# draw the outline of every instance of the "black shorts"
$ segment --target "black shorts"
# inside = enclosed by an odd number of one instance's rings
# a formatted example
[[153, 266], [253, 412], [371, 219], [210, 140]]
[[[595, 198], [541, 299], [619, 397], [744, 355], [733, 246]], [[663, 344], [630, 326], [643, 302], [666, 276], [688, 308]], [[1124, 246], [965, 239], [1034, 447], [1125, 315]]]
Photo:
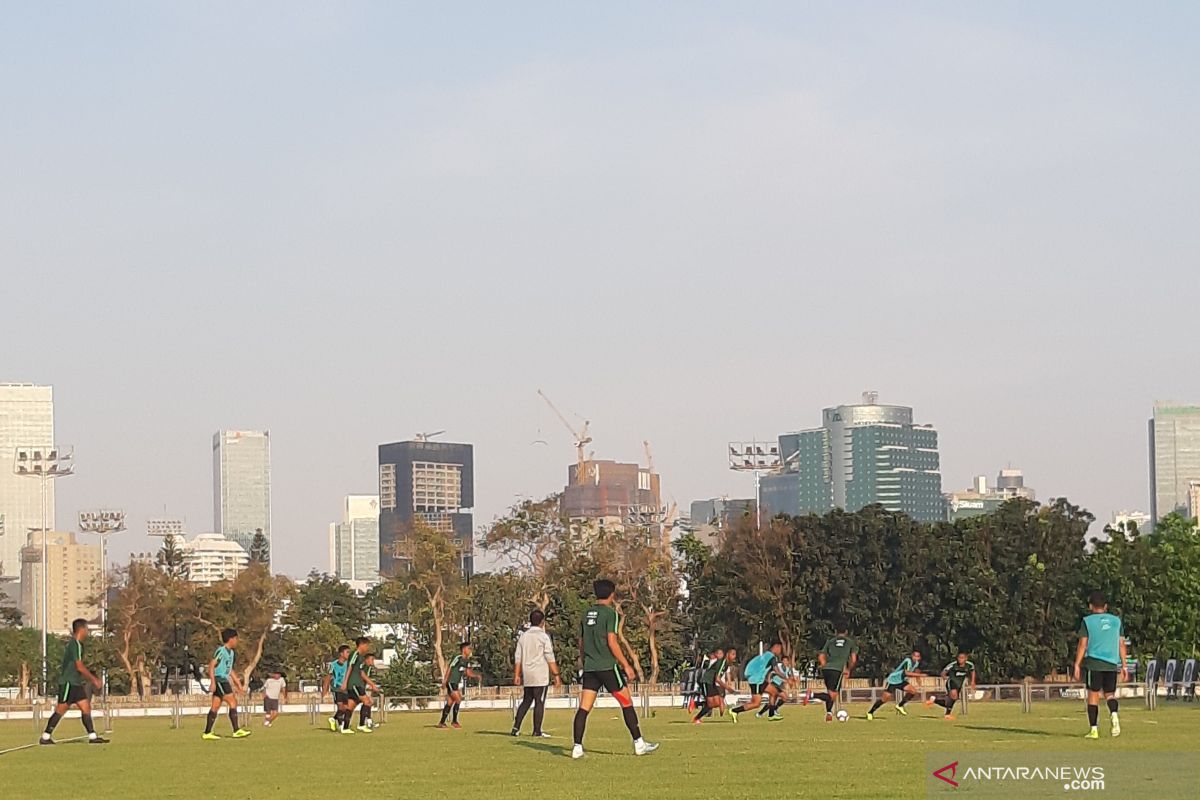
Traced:
[[965, 684], [957, 684], [949, 681], [946, 685], [946, 693], [957, 692], [961, 695]]
[[897, 684], [887, 684], [884, 691], [894, 696], [895, 696], [901, 693], [910, 685], [906, 679], [904, 682]]
[[333, 696], [336, 704], [341, 705], [347, 702], [348, 696], [346, 692], [338, 690], [333, 691]]
[[750, 683], [750, 691], [752, 696], [759, 696], [765, 693], [768, 684], [764, 683]]
[[82, 701], [89, 699], [89, 694], [85, 686], [67, 683], [62, 683], [58, 695], [58, 703], [64, 703], [70, 705], [74, 705]]
[[1088, 690], [1094, 692], [1102, 692], [1106, 694], [1115, 694], [1118, 682], [1119, 672], [1115, 671], [1097, 671], [1088, 669], [1086, 678]]
[[703, 690], [706, 698], [719, 698], [724, 697], [724, 689], [717, 684], [713, 683], [714, 684], [703, 684]]
[[583, 672], [581, 684], [584, 691], [598, 692], [603, 688], [611, 694], [615, 694], [625, 688], [626, 682], [625, 678], [617, 669], [612, 670], [588, 671]]
[[450, 683], [445, 686], [446, 692], [449, 694], [459, 693], [460, 697], [465, 698], [465, 685], [458, 683]]
[[348, 700], [357, 703], [361, 703], [363, 698], [366, 694], [365, 686], [361, 687], [352, 685], [347, 687], [346, 694]]
[[216, 678], [212, 684], [211, 691], [212, 695], [222, 700], [226, 695], [233, 695], [233, 690], [231, 682], [228, 678]]
[[827, 691], [830, 692], [839, 692], [843, 674], [841, 670], [822, 670], [822, 678]]
[[278, 712], [281, 700], [264, 697], [263, 702], [263, 709], [264, 713]]

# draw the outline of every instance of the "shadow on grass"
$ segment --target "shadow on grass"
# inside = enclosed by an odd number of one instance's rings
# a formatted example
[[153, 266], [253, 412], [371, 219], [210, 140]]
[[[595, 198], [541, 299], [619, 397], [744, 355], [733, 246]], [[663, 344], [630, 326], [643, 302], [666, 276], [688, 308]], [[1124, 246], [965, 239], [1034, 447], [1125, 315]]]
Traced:
[[1007, 733], [1046, 737], [1053, 737], [1057, 735], [1046, 731], [1004, 726], [960, 725], [962, 729], [988, 732]]

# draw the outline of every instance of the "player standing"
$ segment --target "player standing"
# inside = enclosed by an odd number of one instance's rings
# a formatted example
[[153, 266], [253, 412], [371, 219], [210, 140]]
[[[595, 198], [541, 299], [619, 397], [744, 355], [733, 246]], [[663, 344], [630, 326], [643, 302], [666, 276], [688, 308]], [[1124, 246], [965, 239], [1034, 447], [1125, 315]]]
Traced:
[[866, 715], [866, 719], [873, 720], [875, 711], [886, 702], [893, 699], [897, 700], [896, 709], [897, 713], [908, 716], [904, 706], [916, 693], [908, 679], [922, 676], [920, 669], [921, 654], [919, 650], [913, 650], [910, 656], [905, 658], [888, 676], [882, 698], [876, 700]]
[[346, 693], [341, 689], [347, 668], [350, 650], [349, 645], [341, 645], [337, 652], [337, 658], [328, 665], [328, 670], [325, 676], [322, 689], [322, 697], [332, 687], [335, 706], [335, 715], [329, 718], [329, 724], [330, 730], [336, 733], [341, 727], [342, 716], [346, 706]]
[[926, 708], [935, 704], [945, 708], [944, 720], [954, 720], [952, 711], [969, 679], [971, 692], [975, 690], [976, 684], [976, 672], [974, 664], [969, 659], [969, 654], [964, 650], [960, 650], [955, 659], [942, 670], [941, 675], [947, 679], [945, 696], [940, 700], [931, 695], [925, 702]]
[[534, 707], [533, 724], [533, 737], [538, 738], [550, 738], [542, 729], [549, 683], [552, 676], [556, 686], [562, 686], [550, 636], [543, 627], [545, 616], [541, 610], [535, 609], [530, 613], [530, 627], [519, 636], [514, 655], [514, 685], [523, 686], [523, 700], [517, 708], [511, 734], [518, 737], [524, 719], [530, 707]]
[[370, 715], [370, 699], [366, 687], [378, 688], [374, 682], [365, 672], [367, 666], [366, 661], [371, 640], [363, 635], [355, 640], [356, 648], [350, 655], [342, 682], [342, 686], [346, 696], [345, 709], [342, 714], [342, 734], [352, 733], [351, 724], [354, 709], [361, 704], [364, 708], [360, 713], [360, 724], [356, 730], [366, 733], [373, 732], [366, 722]]
[[[812, 694], [811, 698], [825, 703], [825, 722], [832, 722], [834, 705], [839, 698], [844, 676], [848, 677], [857, 664], [859, 645], [849, 636], [847, 625], [840, 624], [836, 627], [835, 634], [827, 640], [818, 655], [818, 663], [826, 691]], [[804, 703], [808, 702], [807, 694]]]
[[779, 692], [769, 678], [781, 674], [779, 661], [782, 651], [782, 643], [774, 642], [771, 647], [749, 661], [746, 666], [746, 677], [750, 685], [751, 701], [731, 709], [731, 717], [736, 724], [739, 714], [761, 707], [763, 694], [768, 694], [768, 706], [773, 706]]
[[702, 681], [705, 697], [705, 701], [701, 709], [693, 719], [693, 724], [701, 724], [704, 717], [710, 715], [713, 711], [722, 706], [724, 696], [727, 691], [733, 691], [733, 687], [726, 681], [726, 676], [731, 664], [736, 664], [736, 648], [729, 648], [725, 650], [718, 649], [706, 668]]
[[460, 653], [451, 660], [447, 667], [446, 673], [443, 678], [443, 685], [446, 691], [447, 697], [442, 713], [438, 728], [446, 728], [446, 718], [452, 714], [452, 728], [462, 728], [458, 721], [460, 706], [465, 694], [466, 680], [473, 678], [478, 679], [479, 675], [469, 667], [469, 660], [473, 650], [470, 642], [462, 642], [459, 647]]
[[263, 698], [264, 726], [269, 728], [278, 716], [281, 702], [286, 701], [287, 693], [285, 676], [278, 670], [273, 670], [263, 685]]
[[1118, 679], [1127, 679], [1127, 651], [1121, 619], [1108, 612], [1107, 600], [1101, 591], [1093, 591], [1089, 598], [1090, 614], [1084, 617], [1078, 630], [1079, 640], [1074, 666], [1075, 681], [1082, 680], [1086, 670], [1087, 698], [1087, 712], [1090, 726], [1085, 738], [1099, 739], [1098, 720], [1100, 694], [1104, 694], [1111, 721], [1111, 736], [1116, 737], [1121, 733], [1116, 695]]
[[215, 740], [221, 738], [212, 732], [221, 704], [227, 704], [234, 738], [244, 738], [252, 733], [247, 729], [239, 727], [237, 701], [237, 694], [242, 691], [241, 682], [233, 668], [238, 640], [238, 635], [236, 629], [228, 628], [221, 632], [222, 645], [217, 648], [209, 665], [210, 689], [212, 696], [211, 706], [207, 716], [205, 731], [201, 738], [205, 740]]
[[72, 705], [80, 709], [81, 721], [87, 733], [89, 744], [104, 744], [109, 741], [96, 734], [92, 720], [90, 699], [84, 681], [88, 681], [97, 689], [102, 688], [102, 683], [83, 663], [83, 641], [90, 635], [86, 621], [81, 618], [72, 622], [72, 638], [67, 644], [60, 670], [60, 688], [55, 708], [40, 738], [40, 745], [54, 745], [53, 731]]
[[620, 622], [618, 613], [614, 607], [616, 592], [613, 581], [602, 579], [596, 581], [593, 586], [596, 601], [584, 614], [580, 627], [579, 648], [582, 672], [580, 701], [573, 723], [573, 747], [571, 758], [578, 759], [585, 755], [583, 741], [589, 714], [601, 689], [607, 690], [621, 707], [623, 718], [633, 740], [635, 755], [642, 756], [654, 752], [659, 745], [643, 740], [627, 682], [633, 679], [635, 673], [621, 648], [617, 633]]

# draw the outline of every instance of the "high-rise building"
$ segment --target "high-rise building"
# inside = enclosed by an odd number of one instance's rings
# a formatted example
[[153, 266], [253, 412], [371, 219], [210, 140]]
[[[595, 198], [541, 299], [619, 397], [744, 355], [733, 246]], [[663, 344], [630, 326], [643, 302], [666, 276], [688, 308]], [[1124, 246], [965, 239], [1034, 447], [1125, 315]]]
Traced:
[[[31, 446], [45, 448], [54, 446], [53, 387], [28, 384], [0, 384], [0, 577], [15, 578], [22, 574], [21, 552], [31, 532], [40, 530], [42, 526], [41, 487], [39, 480], [17, 476], [14, 471], [16, 448]], [[53, 530], [55, 522], [54, 481], [47, 481], [47, 527]]]
[[380, 576], [379, 520], [379, 497], [375, 495], [349, 495], [344, 498], [341, 523], [330, 524], [330, 572], [343, 581], [377, 583]]
[[936, 521], [944, 518], [937, 433], [930, 425], [914, 424], [912, 407], [879, 404], [875, 392], [866, 392], [861, 404], [824, 408], [822, 427], [779, 436], [779, 449], [783, 466], [778, 473], [762, 477], [760, 492], [764, 509], [770, 514], [792, 514], [823, 513], [835, 507], [853, 511], [875, 504], [906, 514], [919, 521]]
[[183, 541], [179, 547], [188, 579], [192, 582], [207, 585], [226, 580], [232, 580], [249, 566], [250, 558], [249, 553], [242, 546], [219, 533], [204, 533], [196, 535], [191, 541]]
[[688, 529], [702, 541], [714, 546], [718, 544], [722, 535], [736, 526], [741, 519], [756, 516], [756, 504], [754, 499], [736, 499], [723, 497], [691, 502]]
[[256, 530], [261, 530], [270, 545], [271, 539], [270, 435], [268, 431], [222, 430], [213, 435], [213, 451], [214, 529], [249, 553]]
[[1152, 517], [1147, 513], [1135, 510], [1122, 510], [1113, 512], [1111, 523], [1112, 528], [1123, 528], [1129, 531], [1148, 532], [1152, 526]]
[[[98, 596], [102, 588], [100, 545], [78, 542], [74, 533], [50, 531], [46, 540], [48, 583], [48, 632], [57, 635], [70, 633], [73, 619], [82, 618], [90, 621], [99, 618]], [[21, 606], [29, 626], [41, 626], [42, 581], [43, 575], [41, 530], [29, 534], [26, 545], [21, 550]]]
[[1189, 481], [1200, 480], [1200, 406], [1177, 405], [1157, 402], [1148, 425], [1150, 455], [1150, 482], [1151, 516], [1155, 522], [1171, 512], [1189, 513]]
[[1006, 468], [999, 473], [996, 487], [989, 487], [986, 476], [977, 476], [970, 490], [949, 493], [945, 496], [947, 519], [952, 522], [959, 519], [992, 513], [1000, 508], [1003, 503], [1014, 498], [1037, 499], [1033, 489], [1025, 486], [1023, 474], [1020, 469]]
[[473, 570], [473, 447], [469, 444], [441, 442], [420, 439], [379, 445], [379, 562], [381, 575], [395, 575], [402, 563], [397, 549], [417, 521], [444, 533], [454, 541], [459, 550], [464, 572], [469, 575]]
[[579, 463], [570, 465], [568, 469], [568, 483], [564, 488], [562, 500], [562, 513], [571, 520], [587, 521], [608, 527], [619, 527], [629, 523], [654, 525], [661, 522], [662, 510], [659, 475], [638, 464], [593, 459], [584, 462], [582, 476]]

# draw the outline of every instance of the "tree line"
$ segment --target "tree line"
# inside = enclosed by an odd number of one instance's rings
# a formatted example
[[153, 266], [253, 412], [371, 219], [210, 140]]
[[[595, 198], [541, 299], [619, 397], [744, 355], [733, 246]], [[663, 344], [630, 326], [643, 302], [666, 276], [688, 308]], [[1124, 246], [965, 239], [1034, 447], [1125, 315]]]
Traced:
[[[917, 647], [934, 664], [948, 662], [960, 647], [970, 651], [984, 681], [996, 682], [1065, 674], [1087, 594], [1097, 588], [1107, 592], [1112, 610], [1124, 618], [1132, 652], [1140, 658], [1195, 655], [1200, 637], [1200, 545], [1194, 521], [1172, 514], [1149, 533], [1107, 528], [1104, 536], [1087, 541], [1091, 514], [1061, 498], [1045, 505], [1014, 498], [992, 514], [928, 525], [879, 507], [768, 520], [759, 528], [750, 514], [735, 522], [713, 543], [686, 532], [665, 549], [657, 528], [606, 528], [567, 520], [556, 497], [517, 504], [483, 532], [482, 546], [507, 565], [503, 570], [464, 577], [453, 543], [437, 531], [417, 525], [398, 547], [402, 571], [361, 595], [331, 576], [314, 573], [301, 583], [273, 574], [261, 558], [234, 579], [207, 587], [189, 582], [169, 539], [154, 564], [132, 563], [118, 572], [108, 612], [108, 631], [89, 645], [91, 658], [108, 671], [111, 693], [143, 694], [166, 690], [172, 676], [195, 676], [206, 667], [224, 626], [242, 633], [237, 668], [248, 681], [277, 668], [295, 680], [318, 680], [337, 647], [376, 625], [387, 632], [376, 646], [395, 649], [398, 657], [382, 675], [384, 691], [393, 695], [434, 695], [448, 658], [461, 640], [470, 639], [486, 683], [510, 682], [512, 648], [532, 609], [543, 610], [568, 678], [580, 619], [591, 602], [591, 582], [603, 576], [619, 585], [620, 638], [641, 681], [673, 681], [681, 668], [716, 646], [736, 646], [745, 652], [777, 640], [800, 665], [810, 659], [841, 620], [860, 644], [860, 675], [878, 680], [907, 652]], [[40, 659], [38, 632], [17, 627], [11, 615], [0, 614], [0, 685], [27, 687]], [[62, 642], [51, 644], [51, 672], [55, 673]]]

